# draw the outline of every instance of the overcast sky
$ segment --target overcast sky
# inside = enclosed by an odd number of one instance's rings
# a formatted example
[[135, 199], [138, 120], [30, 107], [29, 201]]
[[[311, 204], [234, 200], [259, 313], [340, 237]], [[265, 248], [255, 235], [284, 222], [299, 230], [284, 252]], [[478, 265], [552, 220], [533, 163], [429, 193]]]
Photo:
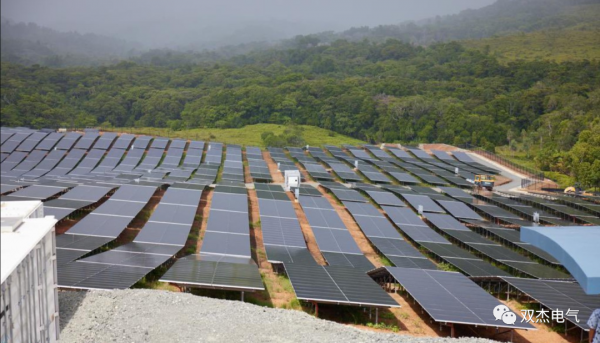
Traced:
[[[216, 37], [235, 34], [249, 26], [265, 31], [276, 29], [279, 35], [290, 36], [330, 30], [340, 31], [355, 26], [374, 26], [382, 24], [394, 24], [409, 20], [418, 20], [439, 15], [453, 14], [469, 8], [475, 9], [491, 4], [493, 0], [291, 0], [87, 0], [1, 0], [1, 16], [16, 21], [32, 22], [62, 31], [92, 32], [140, 42], [148, 46], [164, 44], [169, 41], [182, 42], [199, 36]], [[271, 32], [261, 32], [268, 36]]]

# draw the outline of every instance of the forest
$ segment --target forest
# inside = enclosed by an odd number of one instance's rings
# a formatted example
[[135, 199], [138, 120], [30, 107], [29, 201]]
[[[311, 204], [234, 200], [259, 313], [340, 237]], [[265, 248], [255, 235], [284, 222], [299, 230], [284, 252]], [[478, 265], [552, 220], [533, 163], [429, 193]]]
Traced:
[[502, 65], [496, 57], [481, 51], [467, 49], [457, 42], [439, 43], [424, 47], [390, 39], [384, 42], [338, 40], [328, 45], [282, 50], [268, 50], [246, 54], [216, 63], [194, 64], [173, 63], [168, 56], [149, 65], [125, 61], [109, 66], [56, 69], [35, 65], [28, 67], [3, 61], [1, 68], [1, 106], [2, 126], [56, 127], [110, 126], [121, 127], [168, 127], [174, 130], [199, 127], [232, 128], [256, 123], [299, 124], [316, 126], [370, 142], [442, 142], [461, 146], [467, 144], [492, 150], [497, 146], [508, 145], [513, 148], [536, 152], [535, 160], [539, 168], [571, 174], [585, 185], [597, 184], [600, 170], [600, 66], [599, 60], [557, 63], [549, 61], [517, 61]]

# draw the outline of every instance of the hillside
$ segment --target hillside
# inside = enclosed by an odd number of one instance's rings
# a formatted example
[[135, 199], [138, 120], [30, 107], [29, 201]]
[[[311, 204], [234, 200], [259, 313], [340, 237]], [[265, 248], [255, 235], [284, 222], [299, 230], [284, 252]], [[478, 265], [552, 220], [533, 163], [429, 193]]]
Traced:
[[[270, 132], [277, 136], [283, 134], [286, 129], [286, 125], [268, 124], [256, 124], [246, 126], [241, 128], [227, 129], [210, 128], [196, 129], [186, 129], [175, 131], [163, 128], [104, 128], [104, 130], [111, 131], [151, 135], [155, 136], [172, 137], [195, 140], [215, 141], [230, 144], [265, 147], [264, 141], [261, 137], [265, 132]], [[320, 128], [307, 125], [301, 125], [301, 135], [307, 145], [314, 146], [333, 145], [352, 144], [356, 145], [365, 143], [363, 141]]]
[[75, 32], [62, 32], [39, 26], [33, 23], [14, 23], [2, 17], [0, 30], [1, 36], [1, 60], [28, 65], [37, 64], [55, 67], [60, 67], [78, 65], [90, 65], [113, 62], [131, 57], [140, 46], [136, 44], [109, 37], [93, 34], [82, 34]]
[[[499, 0], [491, 5], [475, 10], [465, 10], [458, 14], [433, 18], [417, 22], [402, 23], [397, 25], [382, 25], [375, 27], [357, 27], [338, 33], [326, 32], [305, 36], [300, 36], [282, 43], [284, 46], [291, 47], [304, 44], [307, 40], [313, 43], [330, 43], [339, 39], [358, 41], [365, 39], [376, 41], [384, 41], [389, 38], [398, 39], [420, 45], [427, 45], [439, 42], [456, 40], [479, 39], [495, 36], [506, 35], [523, 32], [530, 32], [549, 29], [560, 30], [584, 24], [590, 28], [599, 26], [597, 12], [598, 0], [576, 0], [572, 1], [554, 0]], [[594, 11], [589, 10], [594, 7]]]
[[600, 4], [574, 6], [564, 11], [561, 16], [554, 19], [555, 26], [548, 27], [532, 32], [524, 32], [502, 35], [497, 35], [487, 38], [463, 41], [466, 47], [478, 49], [483, 52], [488, 51], [504, 62], [514, 61], [519, 59], [526, 60], [550, 60], [558, 62], [600, 59]]
[[537, 60], [547, 60], [559, 62], [600, 59], [600, 30], [573, 30], [561, 30], [541, 31], [505, 36], [489, 38], [478, 40], [471, 40], [462, 42], [466, 47], [476, 49], [483, 52], [488, 51], [492, 55], [497, 57], [504, 63], [520, 60], [534, 61]]
[[[540, 31], [562, 32], [567, 29], [586, 30], [582, 37], [573, 32], [563, 38], [570, 41], [573, 35], [580, 44], [574, 47], [580, 50], [589, 50], [588, 44], [596, 44], [591, 34], [600, 28], [598, 0], [499, 0], [491, 5], [475, 10], [467, 10], [455, 15], [443, 16], [421, 21], [371, 27], [354, 27], [342, 32], [323, 32], [277, 41], [272, 30], [262, 29], [270, 35], [253, 34], [251, 29], [239, 30], [229, 36], [221, 36], [221, 41], [187, 46], [185, 52], [165, 48], [146, 51], [137, 44], [99, 35], [89, 34], [82, 35], [76, 32], [60, 32], [32, 24], [14, 23], [2, 18], [2, 60], [27, 65], [37, 64], [54, 67], [107, 64], [129, 59], [141, 63], [160, 64], [166, 61], [179, 64], [213, 62], [245, 54], [272, 49], [285, 49], [308, 48], [320, 45], [327, 45], [339, 40], [359, 42], [365, 39], [375, 42], [382, 42], [391, 38], [423, 46], [455, 40], [472, 40], [466, 44], [478, 48], [499, 46], [492, 50], [503, 54], [514, 46], [527, 46], [527, 39], [505, 42], [488, 41], [481, 43], [473, 40]], [[566, 60], [570, 58], [567, 50], [556, 53], [556, 60]], [[540, 44], [539, 52], [526, 58], [545, 57], [548, 53]], [[576, 52], [582, 59], [593, 55], [595, 51]], [[506, 53], [509, 60], [514, 57]], [[532, 36], [536, 42], [539, 36]]]

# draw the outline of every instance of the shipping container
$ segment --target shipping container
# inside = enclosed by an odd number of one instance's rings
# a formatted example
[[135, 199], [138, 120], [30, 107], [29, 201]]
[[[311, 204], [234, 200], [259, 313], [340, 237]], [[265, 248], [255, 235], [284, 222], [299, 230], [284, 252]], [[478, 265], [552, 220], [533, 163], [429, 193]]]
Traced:
[[43, 204], [39, 201], [1, 202], [1, 213], [2, 229], [0, 241], [1, 245], [1, 251], [0, 343], [45, 343], [58, 341], [59, 331], [56, 265], [55, 227], [56, 221], [53, 217], [43, 217]]

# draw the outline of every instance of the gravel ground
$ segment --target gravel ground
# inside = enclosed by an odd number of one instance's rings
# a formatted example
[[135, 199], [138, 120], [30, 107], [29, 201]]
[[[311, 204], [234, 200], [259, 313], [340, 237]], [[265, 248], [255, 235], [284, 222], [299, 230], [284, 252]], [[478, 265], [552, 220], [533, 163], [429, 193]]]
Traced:
[[189, 294], [150, 290], [126, 290], [122, 291], [59, 292], [61, 335], [60, 339], [61, 343], [100, 342], [161, 342], [275, 342], [279, 343], [292, 342], [382, 342], [441, 343], [445, 342], [484, 343], [493, 342], [487, 339], [471, 338], [454, 339], [440, 338], [423, 338], [361, 330], [348, 326], [312, 317], [304, 312], [261, 307], [246, 303], [195, 296]]

